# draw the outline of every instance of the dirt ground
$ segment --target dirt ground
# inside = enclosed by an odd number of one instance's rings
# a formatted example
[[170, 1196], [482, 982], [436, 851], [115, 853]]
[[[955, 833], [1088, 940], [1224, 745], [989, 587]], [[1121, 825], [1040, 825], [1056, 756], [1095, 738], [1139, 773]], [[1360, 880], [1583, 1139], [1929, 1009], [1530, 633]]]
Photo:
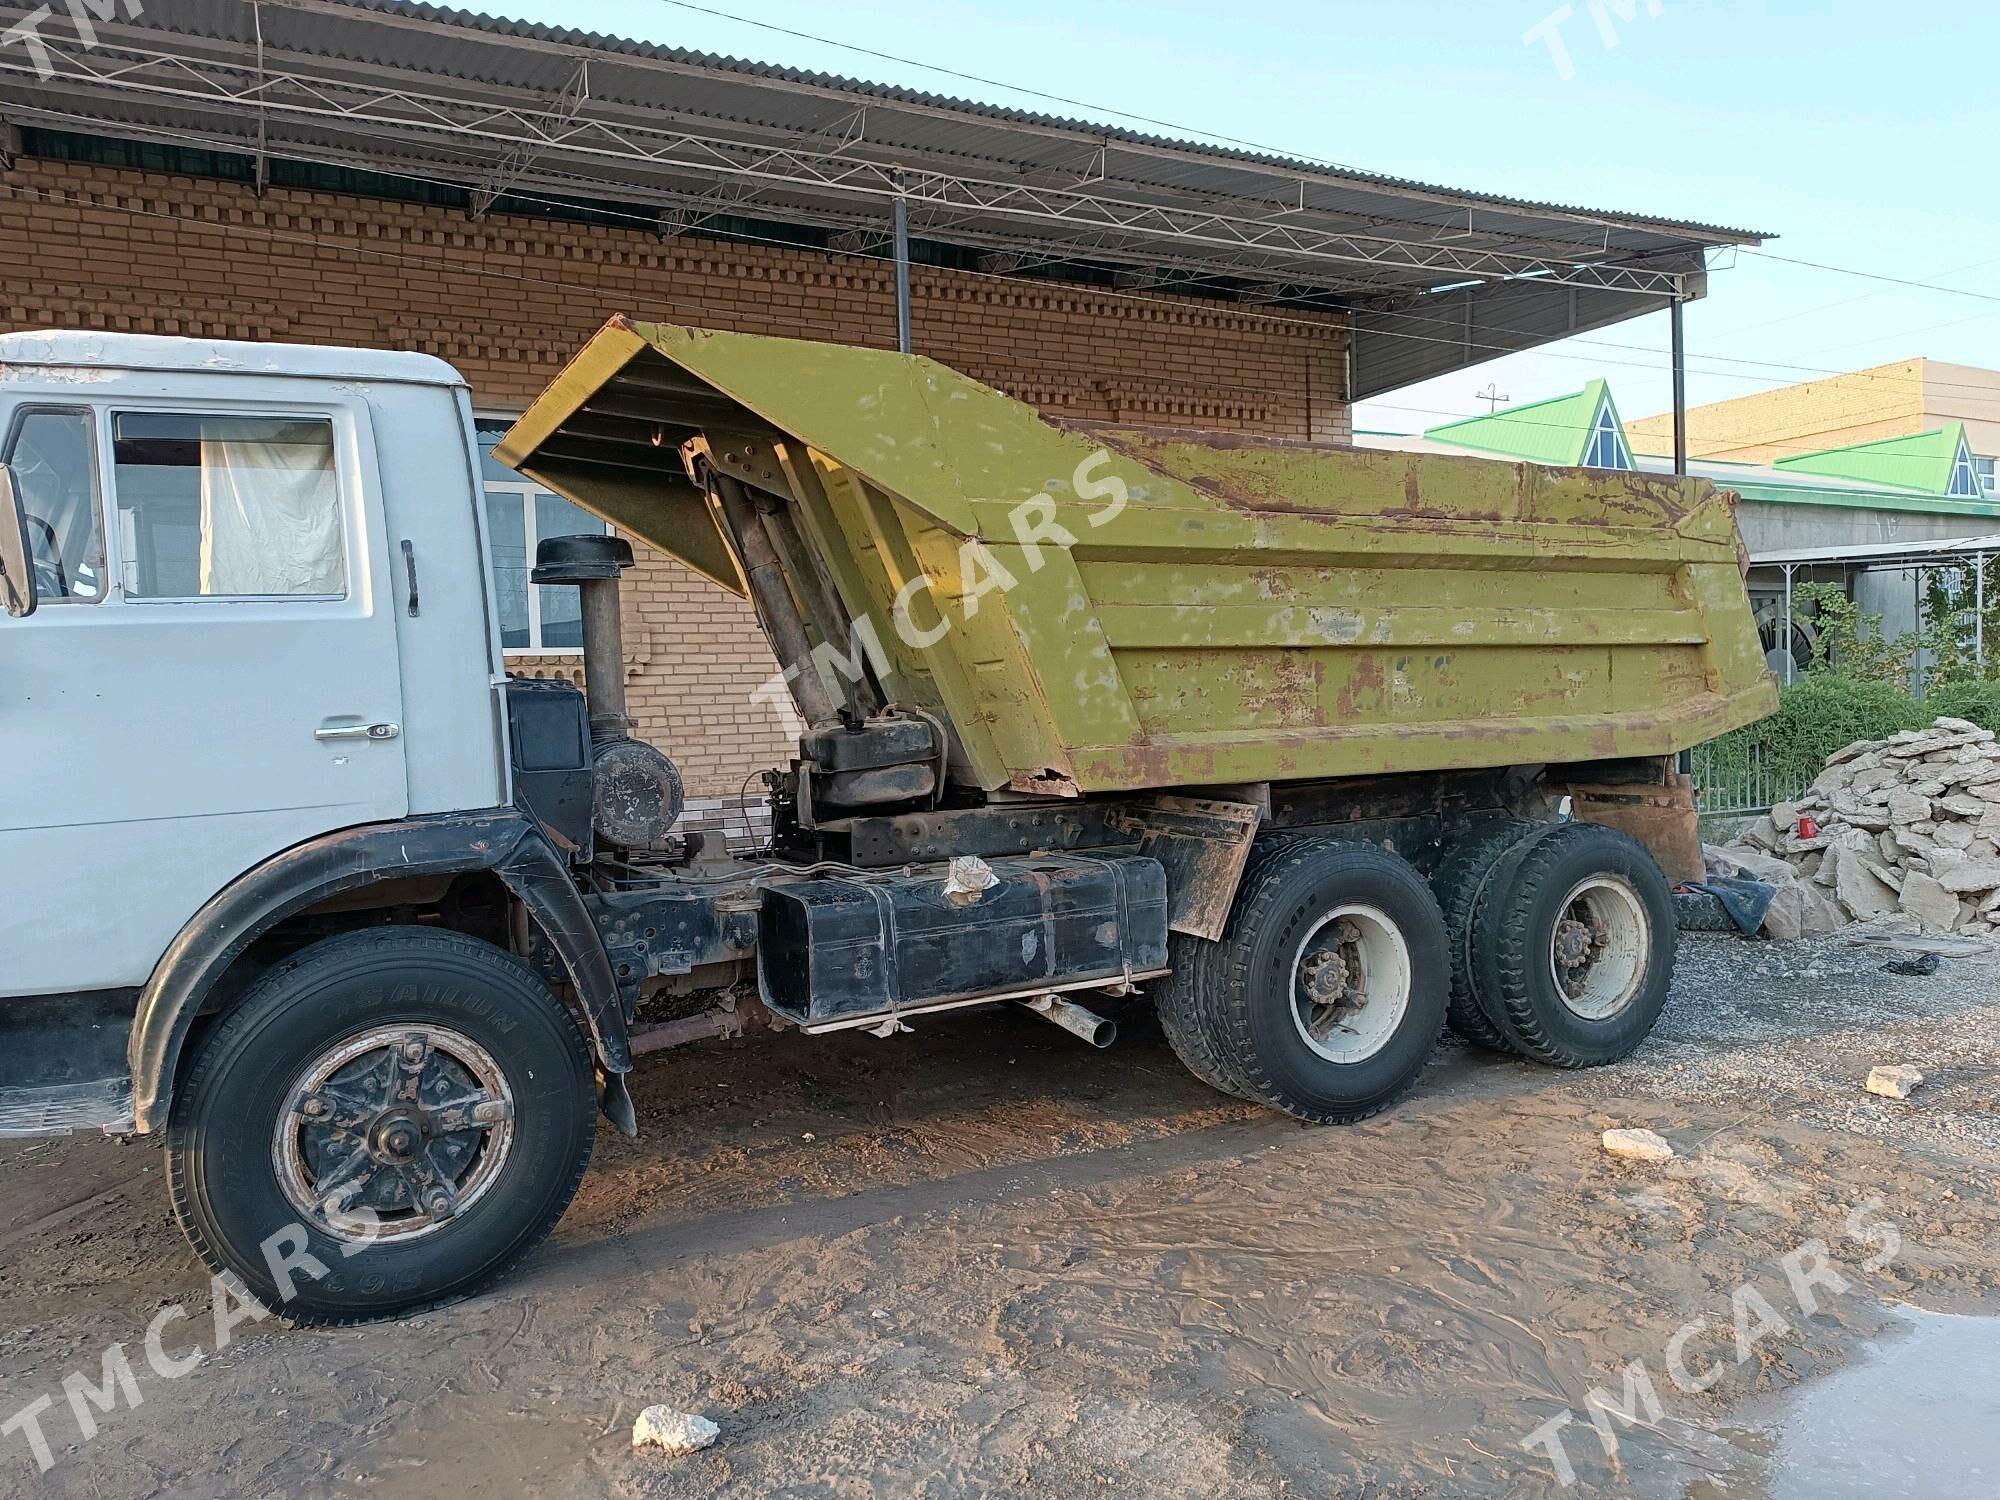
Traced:
[[[1782, 1494], [1780, 1445], [1758, 1414], [1894, 1341], [1897, 1303], [1941, 1313], [1999, 1314], [2000, 958], [1952, 959], [1931, 979], [1885, 976], [1882, 955], [1830, 941], [1782, 947], [1690, 938], [1661, 1035], [1629, 1064], [1579, 1077], [1445, 1047], [1416, 1095], [1386, 1118], [1353, 1129], [1311, 1130], [1210, 1093], [1182, 1071], [1141, 1011], [1103, 1055], [1018, 1011], [919, 1023], [916, 1036], [718, 1043], [645, 1061], [636, 1080], [642, 1139], [605, 1134], [583, 1191], [548, 1248], [488, 1296], [397, 1325], [322, 1333], [255, 1322], [180, 1379], [148, 1371], [140, 1350], [155, 1310], [181, 1302], [194, 1316], [169, 1325], [167, 1354], [213, 1344], [207, 1280], [171, 1225], [154, 1149], [93, 1139], [0, 1148], [0, 1420], [44, 1393], [56, 1467], [39, 1477], [18, 1433], [0, 1444], [0, 1493], [90, 1496], [553, 1494], [595, 1495], [1506, 1496], [1562, 1493], [1552, 1462], [1521, 1441], [1558, 1412], [1579, 1492], [1704, 1497]], [[144, 1404], [99, 1415], [97, 1436], [82, 1442], [61, 1385], [119, 1341], [131, 1351]], [[630, 1423], [653, 1402], [710, 1415], [724, 1430], [717, 1447], [681, 1460], [632, 1453]], [[1593, 1386], [1621, 1394], [1628, 1362], [1644, 1361], [1662, 1403], [1605, 1453], [1584, 1410]], [[1611, 1161], [1596, 1140], [1612, 1124], [1657, 1128], [1681, 1151], [1664, 1167]], [[1817, 1239], [1846, 1291], [1817, 1283], [1818, 1313], [1801, 1311], [1779, 1258]], [[1870, 1065], [1908, 1060], [1932, 1076], [1908, 1104], [1860, 1092]], [[1723, 1371], [1705, 1394], [1687, 1394], [1669, 1378], [1668, 1341], [1699, 1316], [1684, 1362]], [[1783, 1322], [1735, 1358], [1744, 1286]], [[1879, 1494], [1929, 1494], [1902, 1470], [1885, 1469]], [[1982, 1381], [2000, 1388], [1998, 1338]]]

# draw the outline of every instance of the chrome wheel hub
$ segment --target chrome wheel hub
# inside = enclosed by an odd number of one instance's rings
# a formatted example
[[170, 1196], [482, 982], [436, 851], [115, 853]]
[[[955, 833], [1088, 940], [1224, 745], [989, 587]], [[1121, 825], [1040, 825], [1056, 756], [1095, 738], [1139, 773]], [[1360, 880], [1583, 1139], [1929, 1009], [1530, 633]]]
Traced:
[[1631, 1003], [1644, 985], [1652, 941], [1652, 926], [1644, 905], [1635, 889], [1621, 877], [1607, 874], [1588, 878], [1573, 889], [1565, 900], [1551, 939], [1550, 965], [1557, 992], [1571, 1011], [1588, 1020], [1609, 1020]]
[[273, 1164], [286, 1197], [303, 1219], [340, 1238], [373, 1241], [409, 1238], [434, 1231], [469, 1208], [493, 1185], [512, 1147], [515, 1105], [506, 1078], [491, 1055], [465, 1035], [446, 1028], [399, 1025], [374, 1028], [338, 1043], [313, 1060], [294, 1081], [272, 1139]]

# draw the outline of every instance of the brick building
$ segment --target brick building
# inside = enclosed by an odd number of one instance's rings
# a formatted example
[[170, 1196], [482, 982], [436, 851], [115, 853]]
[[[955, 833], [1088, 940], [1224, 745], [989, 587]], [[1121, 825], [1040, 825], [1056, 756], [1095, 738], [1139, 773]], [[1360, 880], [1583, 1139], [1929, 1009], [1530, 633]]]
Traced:
[[[492, 439], [612, 313], [752, 332], [895, 347], [899, 278], [906, 278], [912, 347], [1060, 416], [1347, 442], [1354, 399], [1701, 294], [1704, 249], [1755, 235], [1512, 202], [654, 48], [382, 0], [295, 0], [283, 7], [159, 1], [84, 38], [47, 22], [44, 58], [0, 57], [0, 328], [64, 327], [419, 350], [450, 360], [468, 379]], [[676, 756], [696, 797], [722, 798], [792, 752], [774, 715], [748, 698], [776, 669], [747, 605], [657, 557], [626, 578], [629, 695], [642, 732]], [[489, 463], [487, 497], [509, 667], [522, 673], [575, 673], [573, 620], [558, 597], [533, 600], [524, 576], [536, 536], [600, 523]], [[894, 255], [884, 215], [900, 197], [917, 238]], [[0, 0], [0, 32], [33, 8]], [[196, 71], [213, 75], [198, 99], [184, 85]]]

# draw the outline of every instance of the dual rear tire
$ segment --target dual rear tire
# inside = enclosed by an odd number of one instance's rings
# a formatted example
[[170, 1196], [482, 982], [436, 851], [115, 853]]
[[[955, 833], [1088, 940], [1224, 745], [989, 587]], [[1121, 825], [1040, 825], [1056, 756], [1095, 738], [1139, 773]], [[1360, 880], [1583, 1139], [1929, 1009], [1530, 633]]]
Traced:
[[[1650, 853], [1631, 836], [1601, 825], [1573, 821], [1533, 828], [1494, 860], [1478, 898], [1467, 907], [1454, 938], [1454, 960], [1465, 995], [1503, 1048], [1551, 1066], [1576, 1069], [1607, 1065], [1632, 1055], [1654, 1031], [1667, 1000], [1679, 935], [1670, 887]], [[1472, 1038], [1493, 1046], [1484, 1034]]]
[[1406, 860], [1370, 846], [1306, 836], [1280, 836], [1260, 842], [1243, 877], [1227, 933], [1221, 941], [1177, 940], [1177, 968], [1161, 999], [1160, 1014], [1170, 1043], [1191, 1071], [1222, 1090], [1315, 1123], [1352, 1123], [1383, 1111], [1412, 1087], [1444, 1026], [1450, 981], [1444, 918], [1426, 882]]
[[1405, 859], [1375, 847], [1304, 834], [1268, 836], [1254, 850], [1222, 941], [1176, 938], [1175, 968], [1158, 1005], [1167, 1039], [1190, 1070], [1218, 1089], [1315, 1123], [1350, 1123], [1384, 1111], [1414, 1085], [1445, 1026], [1481, 1045], [1565, 1068], [1600, 1066], [1627, 1056], [1650, 1035], [1665, 1004], [1677, 935], [1667, 883], [1644, 846], [1615, 830], [1588, 823], [1541, 824], [1496, 818], [1466, 830], [1428, 883]]

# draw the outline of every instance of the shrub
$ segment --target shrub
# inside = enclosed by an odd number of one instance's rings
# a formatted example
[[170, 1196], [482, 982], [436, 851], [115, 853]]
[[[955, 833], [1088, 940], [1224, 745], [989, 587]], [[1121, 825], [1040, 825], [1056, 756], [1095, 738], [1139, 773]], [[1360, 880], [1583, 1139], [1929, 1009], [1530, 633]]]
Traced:
[[1859, 680], [1832, 674], [1810, 674], [1783, 695], [1779, 712], [1765, 724], [1767, 743], [1779, 766], [1788, 771], [1809, 769], [1805, 783], [1816, 777], [1828, 755], [1858, 740], [1881, 739], [1902, 730], [1922, 727], [1942, 711], [1915, 700], [1906, 690], [1890, 682]]
[[[1811, 672], [1785, 692], [1775, 716], [1725, 736], [1704, 749], [1702, 780], [1716, 786], [1736, 784], [1755, 766], [1763, 768], [1759, 780], [1786, 796], [1800, 793], [1822, 772], [1827, 755], [1855, 741], [1884, 738], [1900, 730], [1921, 727], [1942, 713], [1983, 721], [1974, 713], [1939, 705], [1939, 693], [1921, 705], [1908, 692], [1888, 682], [1860, 680], [1830, 672]], [[1995, 692], [1989, 710], [2000, 714], [2000, 692]], [[1997, 685], [1965, 684], [1972, 689]]]
[[1930, 690], [1923, 705], [1927, 718], [1950, 717], [1968, 720], [1984, 728], [2000, 732], [2000, 682], [1989, 680], [1944, 681]]
[[[1936, 629], [1884, 641], [1879, 617], [1860, 614], [1840, 591], [1828, 585], [1809, 585], [1799, 591], [1815, 606], [1820, 632], [1813, 666], [1784, 693], [1776, 715], [1701, 747], [1696, 766], [1705, 791], [1720, 792], [1727, 806], [1747, 805], [1747, 799], [1789, 798], [1800, 794], [1821, 774], [1827, 756], [1855, 741], [1883, 739], [1899, 731], [1925, 727], [1938, 717], [1962, 718], [2000, 734], [2000, 680], [1978, 677], [1970, 646], [1937, 645], [1947, 634]], [[1919, 651], [1936, 650], [1939, 658], [1928, 670], [1929, 687], [1921, 702], [1907, 689]], [[1932, 615], [1945, 608], [1932, 600]], [[1990, 639], [2000, 639], [1998, 622]]]
[[1975, 681], [1994, 677], [1996, 662], [1980, 660], [1979, 642], [1982, 631], [1979, 606], [1983, 592], [1984, 606], [1983, 639], [2000, 642], [2000, 558], [1987, 557], [1984, 564], [1985, 580], [1983, 591], [1978, 586], [1971, 563], [1926, 569], [1921, 597], [1923, 633], [1934, 656], [1929, 673], [1935, 682]]
[[1809, 676], [1830, 675], [1870, 683], [1909, 684], [1921, 654], [1936, 647], [1931, 635], [1926, 630], [1888, 637], [1881, 614], [1863, 614], [1841, 586], [1829, 583], [1800, 584], [1795, 602], [1812, 616], [1818, 631]]

